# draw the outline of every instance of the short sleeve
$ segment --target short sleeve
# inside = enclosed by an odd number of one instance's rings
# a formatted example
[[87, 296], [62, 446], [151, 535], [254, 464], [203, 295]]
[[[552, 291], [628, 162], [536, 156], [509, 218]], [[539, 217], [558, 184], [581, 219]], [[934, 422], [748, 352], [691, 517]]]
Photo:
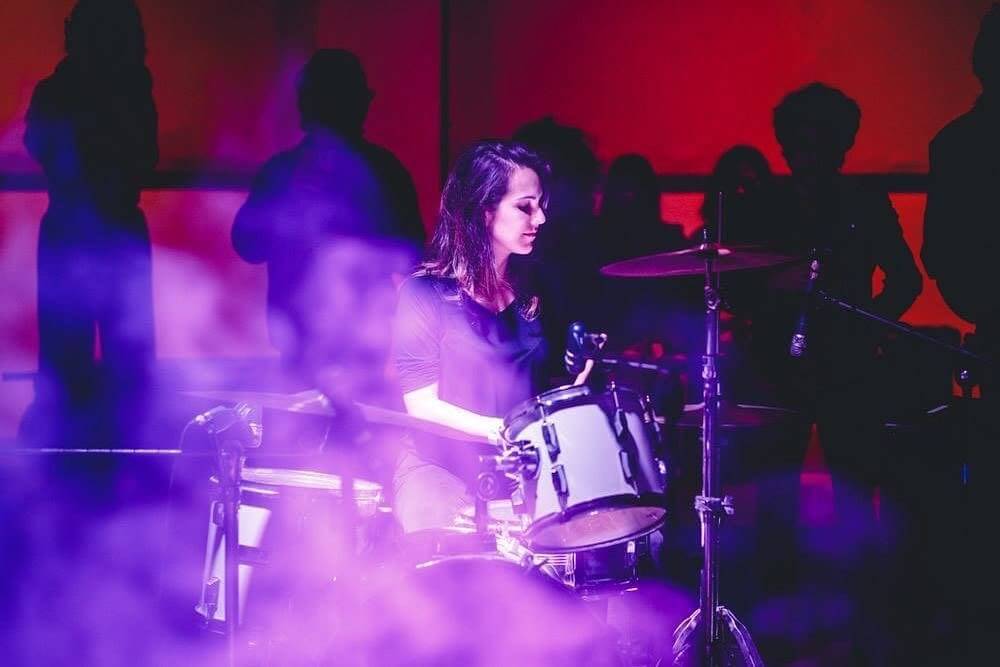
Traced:
[[440, 343], [442, 328], [440, 307], [441, 301], [431, 279], [423, 277], [415, 277], [407, 280], [400, 287], [393, 333], [393, 362], [400, 387], [404, 394], [427, 386], [439, 380], [440, 360]]

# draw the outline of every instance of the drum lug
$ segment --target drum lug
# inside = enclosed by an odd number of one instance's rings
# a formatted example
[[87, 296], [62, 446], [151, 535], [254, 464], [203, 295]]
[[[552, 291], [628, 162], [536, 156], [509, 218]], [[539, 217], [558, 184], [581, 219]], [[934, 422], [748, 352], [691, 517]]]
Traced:
[[558, 496], [563, 500], [569, 494], [568, 484], [563, 465], [554, 465], [551, 470], [551, 474], [553, 486]]
[[619, 452], [620, 463], [626, 482], [630, 484], [634, 484], [634, 479], [630, 457], [627, 451], [621, 449]]
[[520, 451], [519, 462], [521, 472], [525, 479], [533, 479], [537, 473], [539, 464], [539, 454], [536, 448], [532, 447], [527, 447]]
[[560, 452], [555, 426], [548, 423], [543, 423], [541, 427], [544, 442], [548, 451], [550, 460], [555, 460]]

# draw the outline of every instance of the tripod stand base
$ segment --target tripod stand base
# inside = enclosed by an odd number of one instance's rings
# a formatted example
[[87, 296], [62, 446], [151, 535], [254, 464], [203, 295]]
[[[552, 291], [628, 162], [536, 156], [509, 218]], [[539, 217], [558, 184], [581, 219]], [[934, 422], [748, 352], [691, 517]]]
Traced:
[[679, 667], [765, 667], [746, 626], [726, 607], [718, 606], [716, 612], [720, 621], [720, 627], [724, 629], [723, 636], [713, 648], [711, 661], [704, 660], [705, 652], [701, 645], [703, 633], [698, 631], [701, 609], [696, 610], [680, 624], [674, 632], [673, 655], [673, 665]]

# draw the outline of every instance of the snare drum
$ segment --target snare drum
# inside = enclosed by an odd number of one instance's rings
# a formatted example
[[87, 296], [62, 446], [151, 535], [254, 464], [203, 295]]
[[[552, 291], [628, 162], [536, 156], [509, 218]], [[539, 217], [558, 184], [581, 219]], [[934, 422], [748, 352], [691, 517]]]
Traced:
[[662, 525], [666, 512], [666, 466], [654, 453], [653, 417], [641, 396], [626, 388], [613, 386], [599, 394], [582, 385], [553, 389], [518, 406], [504, 419], [504, 438], [521, 460], [532, 462], [521, 467], [515, 501], [519, 511], [527, 516], [524, 540], [534, 552], [564, 553], [617, 544], [645, 535]]
[[[263, 468], [244, 468], [242, 472], [241, 495], [238, 518], [239, 548], [238, 577], [241, 625], [265, 626], [269, 624], [272, 609], [278, 609], [299, 590], [317, 589], [351, 566], [356, 557], [361, 527], [380, 510], [383, 491], [380, 484], [355, 478], [350, 503], [344, 503], [343, 480], [335, 475], [313, 471]], [[225, 543], [222, 501], [214, 500], [210, 505], [208, 535], [202, 592], [196, 611], [212, 625], [225, 623]]]

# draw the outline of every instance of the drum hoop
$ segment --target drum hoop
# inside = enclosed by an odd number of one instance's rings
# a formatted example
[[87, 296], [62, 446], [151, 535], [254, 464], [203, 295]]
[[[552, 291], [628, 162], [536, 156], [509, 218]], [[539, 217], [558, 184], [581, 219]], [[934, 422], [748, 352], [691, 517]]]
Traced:
[[[563, 554], [595, 549], [615, 545], [644, 536], [658, 529], [666, 522], [666, 494], [644, 493], [637, 496], [628, 494], [606, 497], [593, 500], [570, 507], [564, 511], [543, 517], [532, 522], [522, 537], [529, 549], [548, 554]], [[652, 525], [624, 536], [585, 546], [563, 547], [554, 547], [536, 544], [531, 536], [543, 529], [566, 522], [580, 515], [594, 510], [627, 508], [628, 507], [653, 507], [664, 510], [664, 514]]]
[[[504, 420], [504, 436], [511, 441], [530, 424], [542, 420], [544, 412], [549, 415], [564, 409], [586, 404], [596, 404], [609, 390], [596, 392], [585, 386], [563, 385], [540, 394], [519, 404], [507, 414]], [[632, 396], [642, 406], [643, 397], [634, 390], [624, 386], [616, 386], [615, 391], [622, 395]]]
[[[277, 489], [279, 495], [294, 496], [305, 496], [309, 495], [345, 497], [343, 485], [344, 476], [312, 470], [256, 467], [243, 469], [243, 485], [250, 484], [260, 487]], [[379, 504], [384, 496], [381, 484], [360, 478], [353, 478], [353, 492], [347, 496], [359, 504]], [[306, 476], [300, 483], [294, 476], [305, 472]], [[329, 485], [318, 482], [330, 481]], [[247, 472], [252, 479], [247, 480]], [[270, 476], [271, 480], [263, 481]], [[336, 484], [331, 483], [335, 480]]]
[[[243, 479], [240, 483], [241, 502], [247, 505], [255, 507], [269, 508], [276, 503], [280, 503], [282, 498], [307, 496], [343, 498], [342, 488], [328, 488], [315, 486], [293, 485], [285, 483], [265, 483]], [[383, 501], [382, 487], [376, 483], [365, 480], [357, 480], [372, 485], [371, 488], [360, 488], [355, 484], [353, 499], [357, 505], [378, 505]], [[208, 479], [213, 488], [213, 496], [220, 496], [219, 481], [217, 475], [213, 475]]]
[[[316, 470], [260, 467], [244, 467], [242, 471], [242, 482], [265, 486], [313, 490], [321, 492], [332, 492], [338, 495], [342, 493], [345, 476]], [[354, 494], [362, 496], [381, 492], [381, 484], [364, 479], [353, 477], [352, 479]]]

